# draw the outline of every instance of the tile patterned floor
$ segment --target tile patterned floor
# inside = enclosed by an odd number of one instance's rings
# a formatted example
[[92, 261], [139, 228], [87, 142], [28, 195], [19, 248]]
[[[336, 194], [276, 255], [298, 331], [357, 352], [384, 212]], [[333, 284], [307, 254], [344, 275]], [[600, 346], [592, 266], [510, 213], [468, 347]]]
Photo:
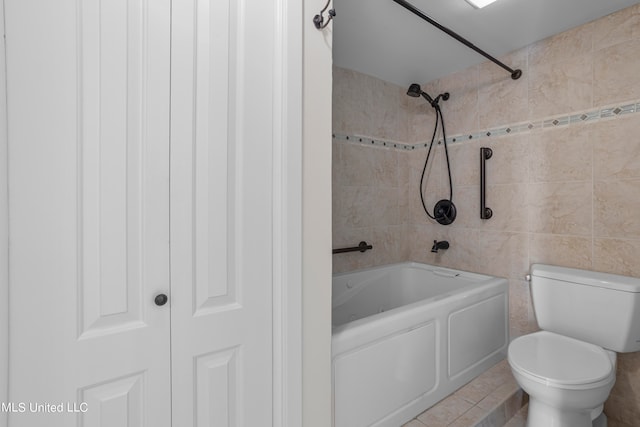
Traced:
[[525, 424], [519, 424], [511, 418], [519, 416], [522, 407], [524, 396], [512, 375], [511, 370], [506, 360], [503, 360], [454, 393], [403, 426], [404, 427], [501, 427], [508, 423], [515, 422], [508, 427], [521, 427]]
[[521, 408], [521, 410], [517, 412], [515, 416], [510, 419], [504, 427], [524, 427], [527, 425], [526, 424], [528, 405], [526, 405]]

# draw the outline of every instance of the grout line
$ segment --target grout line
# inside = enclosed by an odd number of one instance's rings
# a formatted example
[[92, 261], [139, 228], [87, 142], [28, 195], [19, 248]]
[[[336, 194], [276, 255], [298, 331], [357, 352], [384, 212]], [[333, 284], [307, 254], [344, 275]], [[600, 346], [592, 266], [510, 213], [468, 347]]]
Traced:
[[[502, 398], [500, 402], [495, 406], [489, 409], [486, 409], [480, 406], [480, 403], [503, 386], [503, 383], [493, 388], [483, 397], [478, 402], [474, 402], [464, 397], [458, 397], [462, 400], [471, 404], [469, 408], [454, 419], [447, 423], [447, 427], [453, 425], [475, 408], [482, 412], [482, 419], [473, 422], [466, 427], [476, 427], [482, 425], [483, 422], [491, 417], [496, 416], [496, 414], [500, 413], [495, 411], [503, 411], [506, 417], [506, 405], [521, 391], [520, 387], [516, 387], [514, 391], [507, 396]], [[466, 386], [480, 380], [477, 377], [465, 385]], [[409, 422], [416, 420], [422, 424], [425, 424], [416, 417]], [[498, 365], [493, 365], [495, 366], [485, 371], [488, 372]], [[457, 394], [455, 392], [446, 398]], [[516, 415], [521, 409], [520, 407], [516, 412]], [[433, 409], [437, 404], [430, 408], [429, 410]], [[507, 423], [509, 420], [505, 420]]]

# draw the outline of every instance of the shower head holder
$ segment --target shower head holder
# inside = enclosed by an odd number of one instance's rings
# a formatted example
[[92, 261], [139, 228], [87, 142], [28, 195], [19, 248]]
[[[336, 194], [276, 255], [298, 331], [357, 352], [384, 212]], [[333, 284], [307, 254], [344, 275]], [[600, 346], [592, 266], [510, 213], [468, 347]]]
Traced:
[[416, 83], [412, 83], [407, 91], [407, 95], [413, 97], [419, 97], [421, 96], [425, 98], [430, 105], [434, 108], [440, 108], [438, 103], [441, 98], [445, 101], [449, 99], [450, 94], [447, 92], [440, 94], [434, 99], [427, 93], [422, 90], [420, 85]]

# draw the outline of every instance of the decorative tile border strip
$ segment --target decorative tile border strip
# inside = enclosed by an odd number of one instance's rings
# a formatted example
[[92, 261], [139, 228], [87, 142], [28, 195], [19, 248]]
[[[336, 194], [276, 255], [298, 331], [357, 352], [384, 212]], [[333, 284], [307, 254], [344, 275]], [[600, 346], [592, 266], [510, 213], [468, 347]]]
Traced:
[[[617, 106], [610, 106], [598, 109], [561, 116], [556, 116], [541, 120], [524, 122], [489, 129], [475, 133], [455, 135], [447, 138], [448, 143], [452, 144], [473, 141], [502, 136], [524, 133], [539, 129], [545, 129], [573, 125], [620, 117], [634, 113], [640, 113], [640, 101]], [[383, 140], [363, 136], [355, 135], [333, 134], [333, 139], [361, 145], [372, 146], [408, 151], [428, 147], [429, 142], [421, 142], [413, 144], [408, 144], [395, 141]], [[438, 139], [438, 144], [442, 144], [442, 139]]]
[[356, 135], [347, 135], [334, 133], [332, 136], [335, 140], [348, 142], [360, 145], [369, 146], [381, 147], [386, 148], [404, 150], [413, 150], [421, 144], [408, 144], [395, 141], [387, 140], [382, 140], [364, 136]]

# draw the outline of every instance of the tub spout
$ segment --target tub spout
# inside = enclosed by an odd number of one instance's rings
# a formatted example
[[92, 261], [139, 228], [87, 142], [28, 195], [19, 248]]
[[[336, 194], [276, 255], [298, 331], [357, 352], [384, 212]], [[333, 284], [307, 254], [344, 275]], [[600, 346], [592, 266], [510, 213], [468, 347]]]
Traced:
[[440, 241], [434, 240], [434, 243], [431, 249], [431, 252], [436, 253], [438, 253], [438, 250], [442, 249], [445, 250], [449, 248], [449, 242], [447, 241]]

